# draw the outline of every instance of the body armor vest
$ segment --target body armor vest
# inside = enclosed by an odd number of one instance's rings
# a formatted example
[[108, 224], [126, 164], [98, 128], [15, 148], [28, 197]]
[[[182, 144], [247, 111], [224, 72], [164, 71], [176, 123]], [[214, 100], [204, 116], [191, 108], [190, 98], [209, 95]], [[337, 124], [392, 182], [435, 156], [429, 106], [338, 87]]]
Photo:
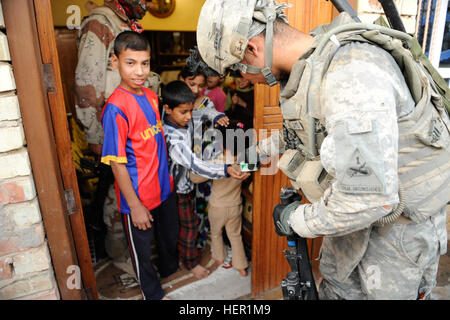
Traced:
[[404, 215], [418, 222], [436, 213], [448, 203], [450, 192], [450, 120], [441, 96], [430, 74], [408, 49], [416, 40], [407, 34], [376, 25], [355, 23], [349, 15], [343, 13], [330, 24], [312, 30], [312, 34], [316, 36], [311, 49], [302, 56], [292, 69], [290, 78], [280, 96], [280, 100], [284, 124], [283, 135], [286, 142], [286, 151], [280, 161], [280, 168], [290, 179], [294, 187], [301, 188], [305, 196], [312, 202], [319, 200], [332, 177], [327, 174], [321, 165], [319, 153], [320, 147], [326, 133], [322, 121], [324, 117], [320, 103], [320, 89], [323, 78], [337, 50], [343, 45], [352, 41], [364, 42], [379, 46], [392, 55], [402, 71], [415, 103], [414, 111], [407, 116], [397, 120], [399, 130], [398, 153], [398, 178], [404, 194], [400, 198]]

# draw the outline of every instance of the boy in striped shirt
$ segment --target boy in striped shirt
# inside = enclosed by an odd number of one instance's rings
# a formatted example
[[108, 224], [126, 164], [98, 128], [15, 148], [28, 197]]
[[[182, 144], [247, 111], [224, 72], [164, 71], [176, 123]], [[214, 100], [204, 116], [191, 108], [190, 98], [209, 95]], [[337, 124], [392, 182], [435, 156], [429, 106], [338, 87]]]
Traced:
[[173, 177], [177, 194], [179, 213], [180, 229], [178, 249], [181, 261], [188, 270], [198, 278], [203, 278], [210, 274], [208, 270], [199, 264], [199, 254], [196, 244], [198, 232], [198, 223], [195, 208], [194, 184], [189, 177], [190, 171], [211, 179], [217, 179], [231, 176], [237, 179], [246, 179], [250, 174], [240, 172], [226, 164], [214, 164], [205, 161], [196, 156], [192, 150], [193, 144], [194, 125], [192, 119], [195, 97], [188, 85], [184, 82], [179, 80], [169, 83], [162, 91], [162, 98], [165, 115], [163, 119], [163, 125], [169, 158], [169, 170]]

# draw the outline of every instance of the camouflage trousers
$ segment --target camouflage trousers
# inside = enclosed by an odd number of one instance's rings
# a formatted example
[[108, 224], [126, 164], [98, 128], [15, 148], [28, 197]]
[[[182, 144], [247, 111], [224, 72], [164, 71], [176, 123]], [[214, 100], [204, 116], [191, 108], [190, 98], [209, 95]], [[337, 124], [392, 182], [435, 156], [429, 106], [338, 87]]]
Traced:
[[336, 275], [343, 274], [341, 270], [337, 270], [338, 261], [340, 254], [338, 248], [344, 248], [332, 242], [338, 241], [347, 236], [332, 238], [324, 238], [321, 254], [320, 269], [324, 279], [320, 285], [319, 298], [324, 300], [337, 299], [362, 300], [401, 300], [432, 299], [431, 292], [435, 286], [440, 255], [445, 254], [447, 249], [446, 212], [444, 207], [440, 212], [421, 223], [410, 223], [406, 224], [396, 223], [386, 232], [383, 228], [373, 227], [367, 239], [367, 244], [360, 247], [365, 250], [356, 266], [343, 280]]

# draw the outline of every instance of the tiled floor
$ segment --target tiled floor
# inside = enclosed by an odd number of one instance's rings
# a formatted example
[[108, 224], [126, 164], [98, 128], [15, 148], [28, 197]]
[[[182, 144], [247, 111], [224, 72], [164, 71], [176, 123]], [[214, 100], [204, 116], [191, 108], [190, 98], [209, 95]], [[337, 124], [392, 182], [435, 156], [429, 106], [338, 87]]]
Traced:
[[[106, 266], [105, 264], [103, 273], [98, 269], [96, 273], [98, 285], [101, 287], [102, 299], [139, 299], [139, 289], [136, 287], [137, 283], [133, 283], [130, 279], [124, 277], [123, 273], [112, 265]], [[437, 279], [437, 284], [434, 290], [433, 289], [434, 298], [438, 300], [450, 300], [450, 251], [445, 255], [441, 256]], [[245, 294], [236, 300], [283, 300], [281, 287], [277, 287], [262, 293], [256, 297], [252, 297], [251, 294]], [[450, 206], [447, 206], [447, 228], [450, 239]], [[449, 240], [448, 247], [450, 250], [450, 242]], [[109, 275], [106, 278], [105, 274]]]

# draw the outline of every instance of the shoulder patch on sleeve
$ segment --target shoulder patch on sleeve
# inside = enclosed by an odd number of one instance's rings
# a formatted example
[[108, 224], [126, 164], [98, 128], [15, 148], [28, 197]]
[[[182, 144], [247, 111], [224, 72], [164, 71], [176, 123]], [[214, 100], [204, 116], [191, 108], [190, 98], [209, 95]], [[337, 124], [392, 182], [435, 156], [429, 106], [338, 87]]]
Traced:
[[383, 193], [384, 191], [383, 185], [370, 165], [362, 155], [359, 149], [355, 149], [351, 157], [350, 158], [341, 180], [339, 181], [338, 186], [339, 191], [346, 193]]

